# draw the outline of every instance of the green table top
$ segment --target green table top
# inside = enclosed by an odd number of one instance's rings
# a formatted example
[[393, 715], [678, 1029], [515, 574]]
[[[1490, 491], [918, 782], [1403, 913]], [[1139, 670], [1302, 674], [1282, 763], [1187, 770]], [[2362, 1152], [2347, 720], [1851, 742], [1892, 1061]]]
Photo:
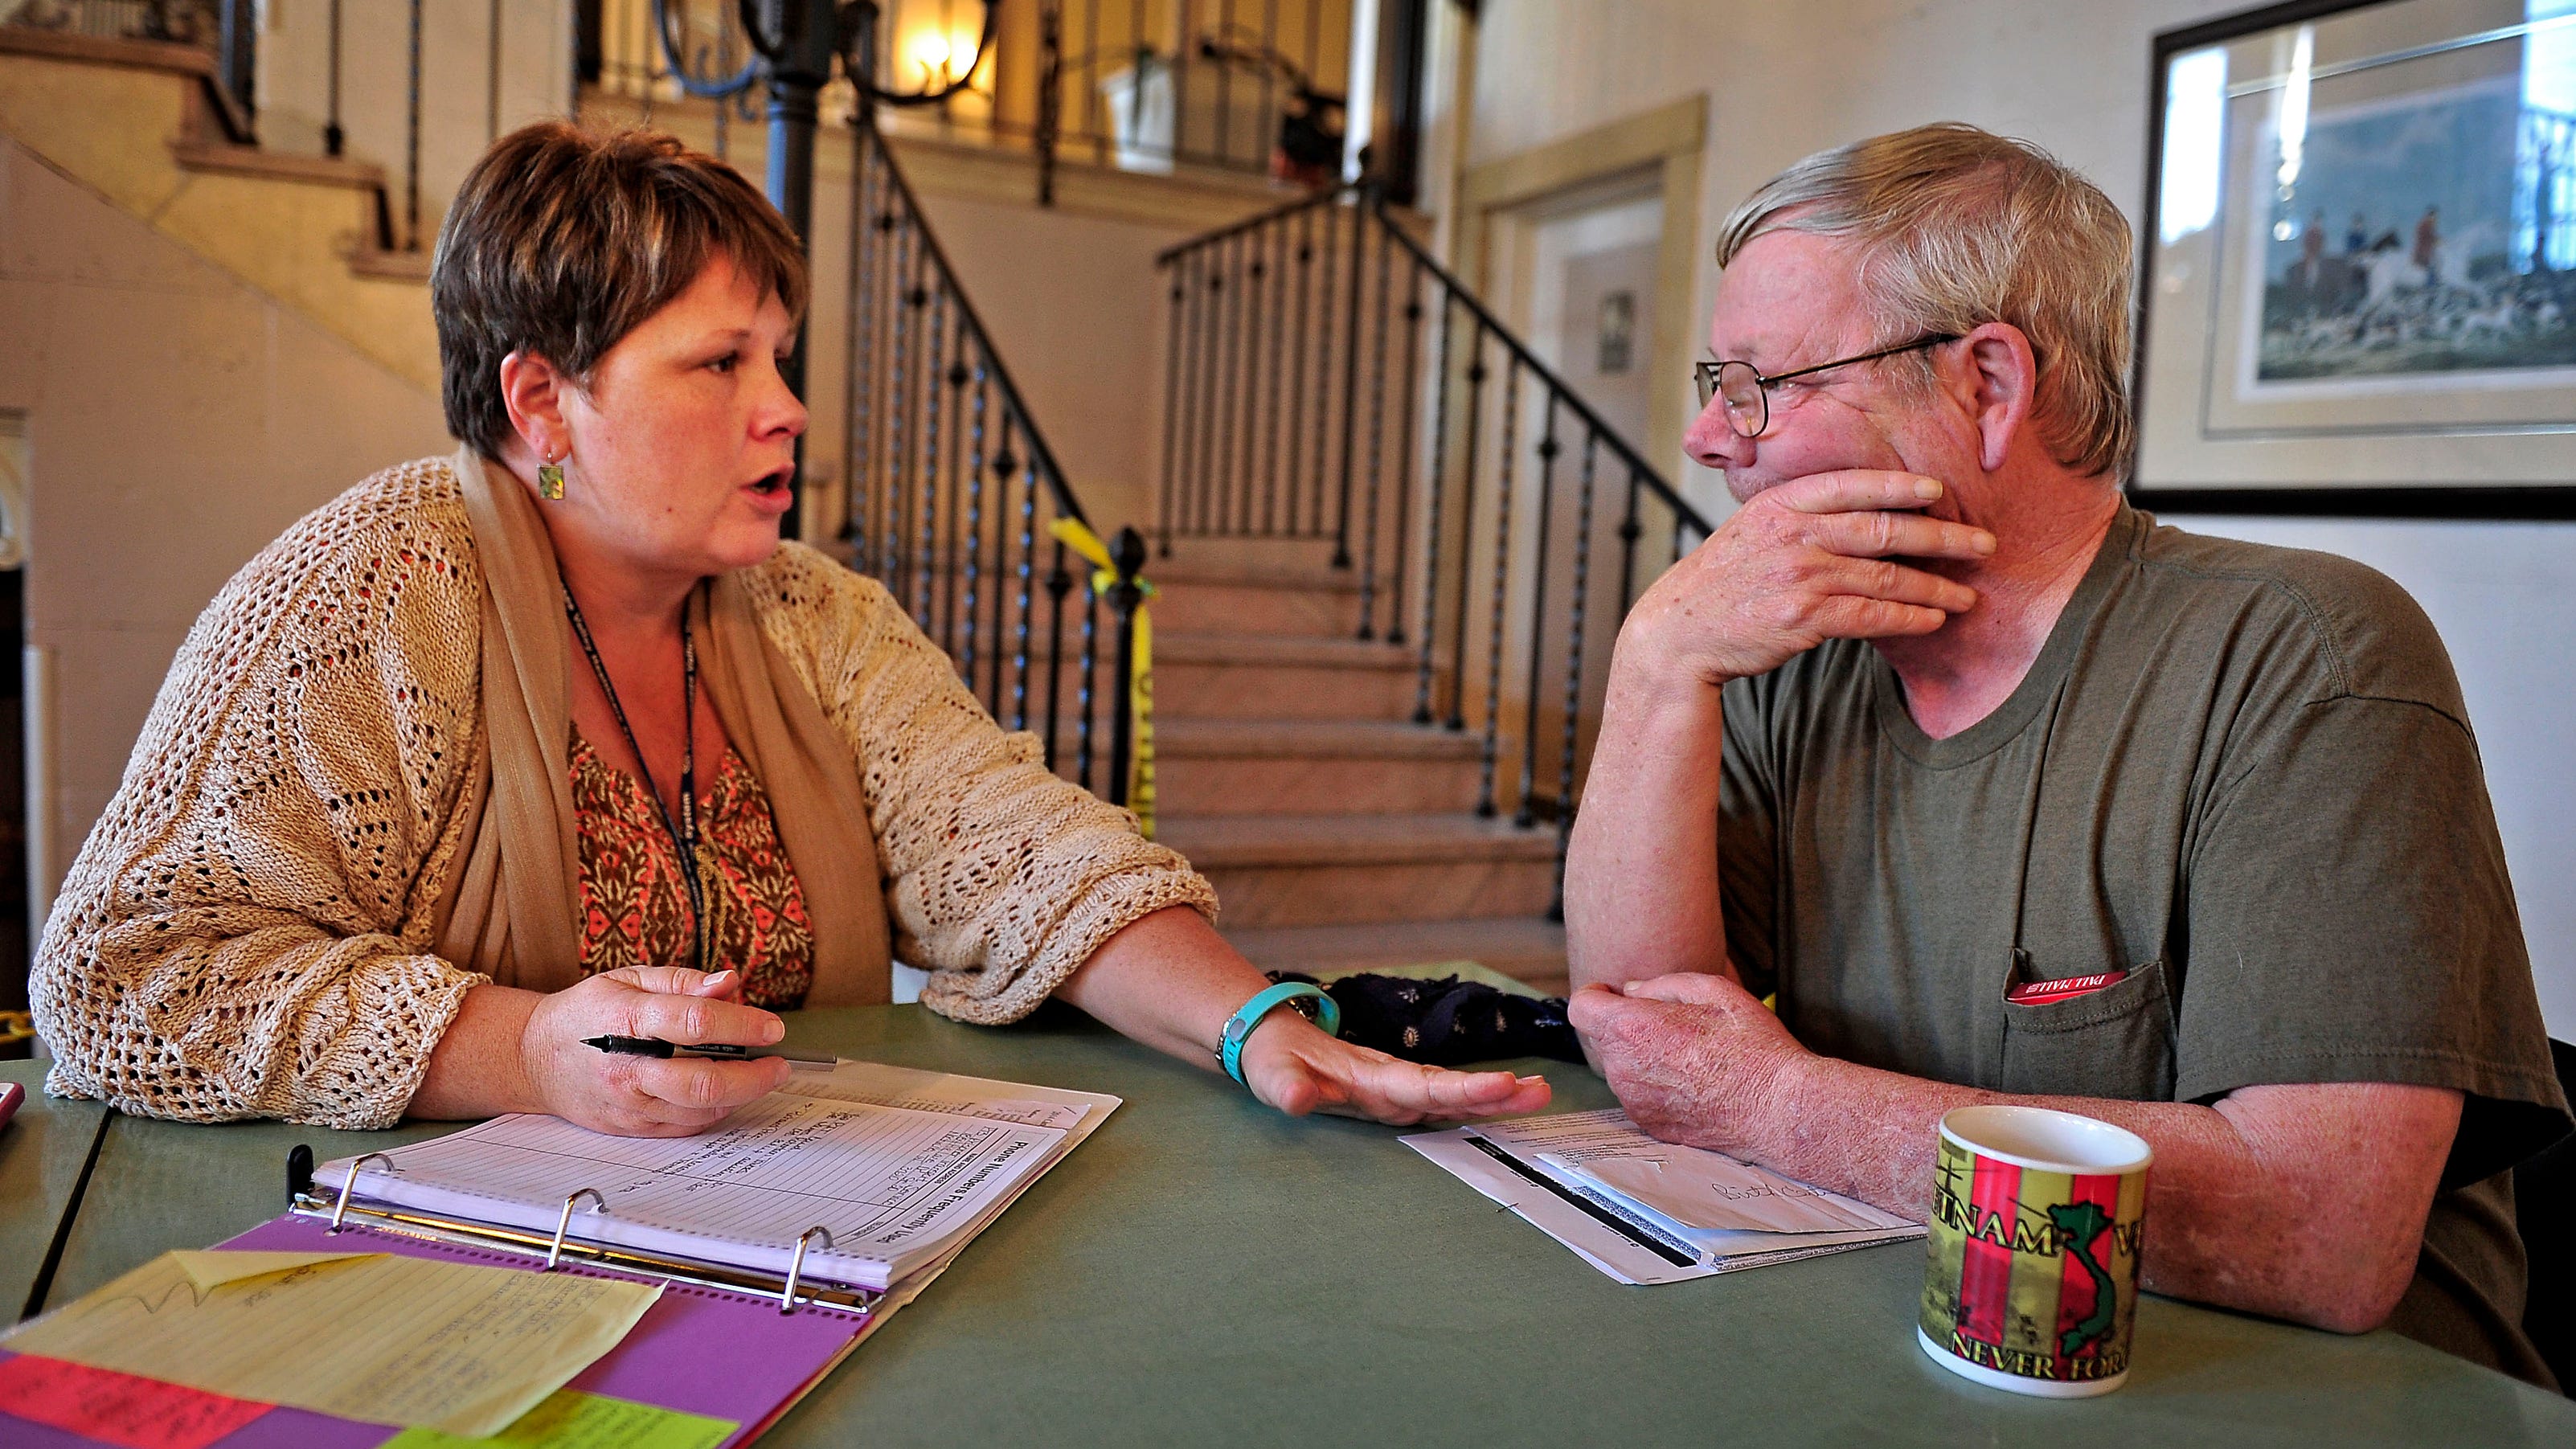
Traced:
[[[780, 1444], [1510, 1444], [1771, 1442], [1905, 1444], [2550, 1444], [2576, 1443], [2576, 1405], [2385, 1332], [2350, 1339], [2149, 1297], [2141, 1307], [2132, 1380], [2106, 1399], [2068, 1403], [2029, 1400], [1968, 1384], [1925, 1359], [1913, 1332], [1923, 1248], [1909, 1243], [1667, 1286], [1622, 1287], [1400, 1144], [1398, 1130], [1332, 1119], [1291, 1121], [1259, 1107], [1224, 1079], [1133, 1045], [1060, 1008], [1011, 1029], [977, 1029], [900, 1006], [792, 1015], [789, 1043], [889, 1062], [1119, 1094], [1127, 1104], [981, 1236], [922, 1298], [898, 1314], [763, 1441]], [[58, 1275], [56, 1303], [169, 1248], [204, 1246], [281, 1212], [286, 1148], [301, 1140], [322, 1159], [447, 1130], [435, 1124], [360, 1135], [273, 1124], [197, 1127], [116, 1117]], [[1563, 1110], [1609, 1105], [1608, 1090], [1584, 1069], [1543, 1062]]]
[[41, 1093], [46, 1061], [0, 1060], [0, 1082], [14, 1082], [25, 1088], [25, 1097], [8, 1126], [0, 1127], [0, 1325], [18, 1320], [66, 1211], [73, 1206], [75, 1191], [107, 1111], [100, 1103], [49, 1099]]

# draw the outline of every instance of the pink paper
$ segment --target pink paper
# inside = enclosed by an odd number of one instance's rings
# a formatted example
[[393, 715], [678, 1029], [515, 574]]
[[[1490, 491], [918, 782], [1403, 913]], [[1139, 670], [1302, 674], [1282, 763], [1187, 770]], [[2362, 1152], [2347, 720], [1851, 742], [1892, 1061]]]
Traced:
[[206, 1449], [272, 1409], [270, 1405], [51, 1358], [21, 1355], [0, 1362], [0, 1411], [127, 1449]]

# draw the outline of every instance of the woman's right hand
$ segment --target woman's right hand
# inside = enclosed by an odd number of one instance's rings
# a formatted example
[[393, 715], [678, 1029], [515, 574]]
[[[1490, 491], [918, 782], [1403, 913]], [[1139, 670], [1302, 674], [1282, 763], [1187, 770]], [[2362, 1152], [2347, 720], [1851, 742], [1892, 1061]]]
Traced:
[[623, 1136], [672, 1137], [695, 1134], [784, 1084], [791, 1070], [785, 1059], [768, 1058], [737, 1062], [614, 1055], [584, 1044], [586, 1038], [608, 1035], [655, 1038], [685, 1045], [720, 1043], [767, 1047], [782, 1039], [785, 1024], [772, 1012], [739, 1004], [740, 975], [732, 971], [709, 974], [675, 967], [629, 967], [602, 973], [538, 1000], [520, 1035], [521, 1064], [541, 1110], [592, 1130]]

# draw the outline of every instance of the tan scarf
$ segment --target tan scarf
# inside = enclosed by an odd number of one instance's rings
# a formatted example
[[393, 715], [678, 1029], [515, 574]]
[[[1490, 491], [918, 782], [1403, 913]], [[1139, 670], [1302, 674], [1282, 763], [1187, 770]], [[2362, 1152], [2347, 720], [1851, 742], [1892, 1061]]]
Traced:
[[[509, 985], [554, 992], [581, 980], [577, 911], [580, 858], [570, 775], [568, 674], [572, 650], [557, 564], [543, 520], [525, 488], [466, 447], [455, 458], [485, 586], [481, 642], [485, 761], [474, 773], [465, 862], [452, 875], [436, 931], [440, 955]], [[882, 1003], [890, 997], [890, 943], [877, 860], [855, 764], [811, 693], [760, 631], [740, 575], [724, 575], [701, 596], [701, 675], [730, 741], [763, 785], [807, 910], [816, 952], [807, 1006]]]

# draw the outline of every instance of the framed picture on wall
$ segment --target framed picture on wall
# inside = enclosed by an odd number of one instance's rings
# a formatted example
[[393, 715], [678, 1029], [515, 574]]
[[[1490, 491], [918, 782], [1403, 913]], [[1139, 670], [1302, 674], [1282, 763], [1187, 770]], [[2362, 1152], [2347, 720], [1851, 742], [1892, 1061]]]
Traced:
[[2130, 492], [2141, 505], [2171, 511], [2576, 518], [2576, 0], [2300, 0], [2162, 34], [2154, 41], [2148, 196], [2136, 375], [2140, 428]]

